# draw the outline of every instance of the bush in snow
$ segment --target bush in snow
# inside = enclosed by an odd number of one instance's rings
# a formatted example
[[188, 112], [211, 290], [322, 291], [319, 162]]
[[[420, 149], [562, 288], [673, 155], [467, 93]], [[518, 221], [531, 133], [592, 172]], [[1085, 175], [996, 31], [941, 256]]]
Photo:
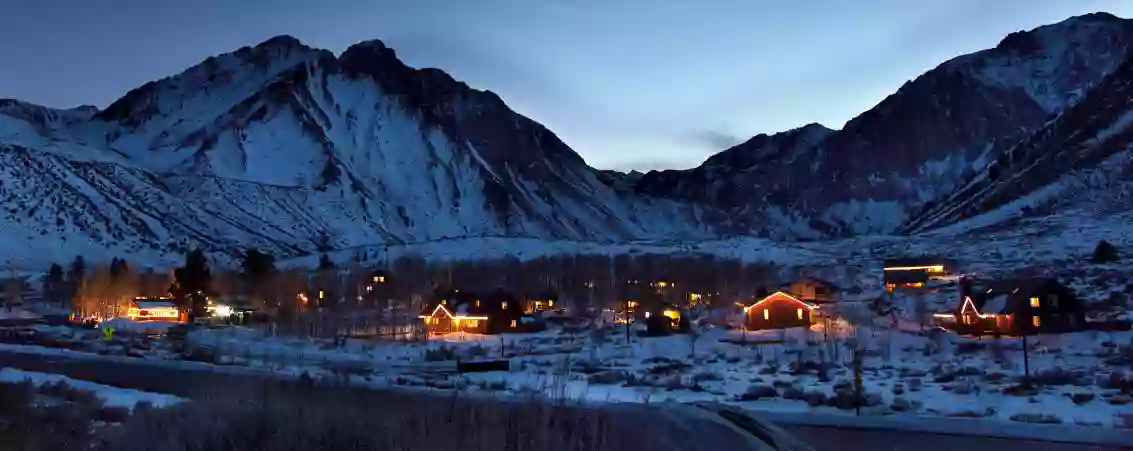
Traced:
[[1019, 413], [1011, 416], [1010, 419], [1013, 421], [1030, 423], [1049, 424], [1060, 424], [1064, 421], [1059, 417], [1053, 414], [1035, 413]]
[[603, 371], [588, 375], [587, 378], [588, 383], [596, 385], [612, 385], [627, 380], [627, 374], [621, 371]]
[[442, 344], [441, 346], [433, 349], [427, 349], [424, 353], [424, 359], [427, 361], [443, 361], [456, 360], [457, 357], [455, 348], [451, 346]]
[[779, 396], [779, 394], [775, 388], [771, 386], [755, 384], [748, 387], [748, 388], [742, 395], [738, 396], [737, 400], [742, 401], [750, 401], [757, 400], [761, 398], [774, 398]]
[[1095, 264], [1103, 264], [1117, 261], [1119, 258], [1117, 249], [1114, 245], [1102, 239], [1096, 246], [1090, 261]]

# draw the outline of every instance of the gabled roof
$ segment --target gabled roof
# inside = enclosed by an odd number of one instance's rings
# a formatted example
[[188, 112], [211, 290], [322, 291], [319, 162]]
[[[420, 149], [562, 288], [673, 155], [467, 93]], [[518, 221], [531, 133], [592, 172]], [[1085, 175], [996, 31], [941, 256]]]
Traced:
[[799, 299], [791, 294], [782, 291], [778, 291], [769, 295], [749, 306], [745, 307], [745, 311], [755, 307], [766, 302], [770, 302], [776, 300], [784, 300], [794, 302], [800, 304], [805, 307], [811, 309], [818, 308], [818, 304], [807, 302]]
[[[443, 306], [444, 310], [451, 315], [462, 316], [483, 316], [502, 311], [502, 302], [510, 302], [509, 308], [519, 309], [513, 296], [506, 292], [496, 291], [486, 293], [454, 292], [441, 293], [435, 294], [436, 298], [422, 310], [422, 315], [432, 315], [436, 313], [439, 307]], [[475, 305], [477, 300], [481, 301], [479, 306]]]
[[1042, 295], [1051, 289], [1060, 285], [1058, 281], [1050, 278], [1037, 277], [1039, 278], [1020, 278], [999, 280], [975, 284], [972, 288], [971, 298], [978, 311], [985, 314], [1008, 314], [1013, 313], [1016, 306], [1028, 302], [1029, 298]]

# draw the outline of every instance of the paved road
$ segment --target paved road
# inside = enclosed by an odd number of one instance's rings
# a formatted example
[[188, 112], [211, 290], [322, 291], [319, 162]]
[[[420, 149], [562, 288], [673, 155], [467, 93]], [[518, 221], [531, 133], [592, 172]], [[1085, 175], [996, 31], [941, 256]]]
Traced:
[[[245, 395], [262, 387], [264, 380], [259, 377], [218, 372], [196, 371], [150, 365], [135, 365], [95, 360], [72, 359], [63, 357], [12, 353], [0, 351], [0, 366], [8, 366], [26, 370], [62, 374], [75, 378], [109, 385], [170, 394], [191, 398], [216, 395], [226, 392]], [[1117, 449], [1133, 449], [1129, 447], [1102, 446], [949, 435], [919, 432], [909, 432], [878, 429], [855, 429], [831, 427], [782, 425], [780, 426], [819, 451], [1061, 451], [1111, 451]]]

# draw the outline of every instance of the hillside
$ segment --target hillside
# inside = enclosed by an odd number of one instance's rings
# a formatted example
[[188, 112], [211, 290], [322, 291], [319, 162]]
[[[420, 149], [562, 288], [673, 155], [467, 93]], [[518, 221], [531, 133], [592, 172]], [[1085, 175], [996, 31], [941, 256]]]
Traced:
[[848, 122], [842, 130], [830, 131], [816, 125], [771, 136], [761, 135], [711, 158], [698, 168], [684, 171], [651, 172], [642, 177], [637, 186], [640, 192], [676, 199], [701, 201], [752, 221], [763, 234], [807, 238], [896, 232], [928, 203], [949, 194], [990, 163], [1076, 103], [1122, 62], [1133, 42], [1133, 21], [1098, 12], [1007, 36], [995, 48], [955, 58], [916, 78], [869, 110]]
[[4, 161], [0, 183], [1, 227], [12, 253], [66, 260], [78, 252], [139, 254], [148, 259], [198, 245], [222, 253], [253, 244], [287, 256], [312, 251], [316, 237], [326, 233], [335, 247], [418, 242], [469, 236], [504, 236], [606, 241], [658, 238], [702, 238], [721, 232], [726, 221], [712, 211], [614, 189], [551, 131], [512, 110], [494, 93], [472, 89], [437, 69], [412, 69], [399, 61], [393, 51], [378, 41], [360, 42], [337, 57], [284, 36], [209, 59], [177, 75], [135, 89], [104, 109], [55, 110], [15, 101], [0, 102], [0, 156]]

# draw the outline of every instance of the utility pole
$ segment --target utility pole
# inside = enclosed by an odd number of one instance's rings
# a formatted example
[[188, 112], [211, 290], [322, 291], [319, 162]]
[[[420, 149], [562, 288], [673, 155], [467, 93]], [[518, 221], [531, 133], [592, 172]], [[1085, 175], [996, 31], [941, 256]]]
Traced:
[[1029, 385], [1029, 360], [1027, 339], [1027, 335], [1024, 333], [1022, 337], [1024, 364], [1025, 374], [1028, 385]]

